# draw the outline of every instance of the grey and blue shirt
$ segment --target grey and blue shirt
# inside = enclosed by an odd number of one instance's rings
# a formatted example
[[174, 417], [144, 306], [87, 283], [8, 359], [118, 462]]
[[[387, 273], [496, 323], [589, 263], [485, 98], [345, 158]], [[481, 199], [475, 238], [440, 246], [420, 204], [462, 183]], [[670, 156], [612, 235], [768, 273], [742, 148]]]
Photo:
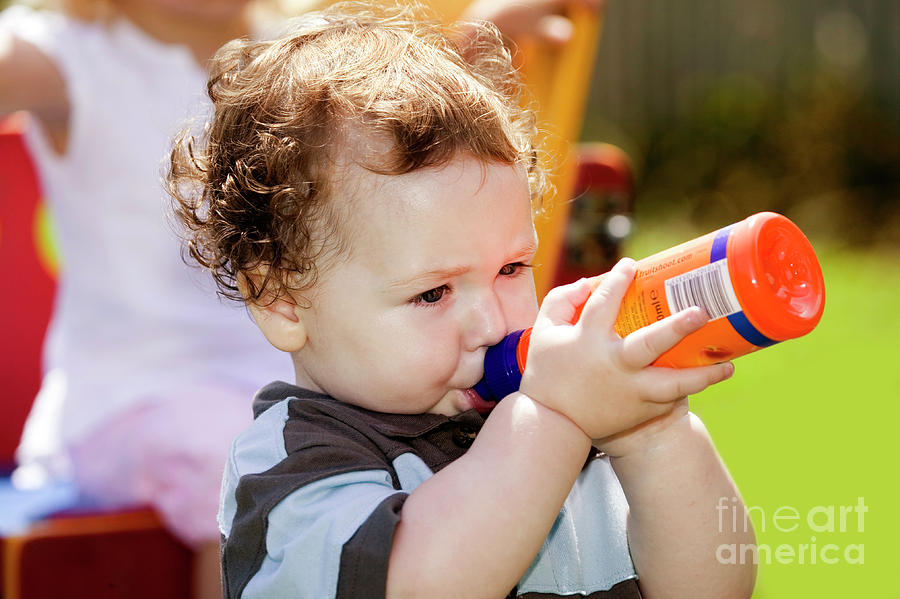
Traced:
[[[254, 424], [234, 441], [225, 471], [219, 515], [225, 595], [230, 599], [268, 599], [282, 597], [317, 599], [384, 597], [388, 562], [393, 534], [406, 497], [421, 483], [464, 453], [485, 421], [474, 409], [451, 418], [433, 414], [390, 414], [374, 412], [279, 381], [261, 389], [254, 401]], [[608, 599], [640, 597], [626, 539], [627, 502], [607, 459], [594, 456], [586, 464], [536, 558], [509, 597], [529, 598], [571, 596]]]

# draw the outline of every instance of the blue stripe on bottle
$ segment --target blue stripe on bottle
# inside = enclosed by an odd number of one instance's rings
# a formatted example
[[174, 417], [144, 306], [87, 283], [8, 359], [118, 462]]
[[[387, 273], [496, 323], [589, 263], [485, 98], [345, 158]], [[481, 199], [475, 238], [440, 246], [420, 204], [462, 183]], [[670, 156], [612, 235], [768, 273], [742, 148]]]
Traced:
[[710, 263], [726, 258], [727, 254], [727, 244], [733, 225], [730, 225], [718, 231], [715, 237], [711, 248]]
[[752, 344], [761, 347], [767, 347], [776, 344], [777, 341], [772, 340], [765, 336], [754, 327], [747, 318], [743, 311], [726, 316], [728, 320], [736, 331], [746, 340]]
[[[778, 341], [771, 340], [756, 329], [747, 318], [743, 311], [727, 316], [728, 321], [739, 335], [750, 343], [759, 347], [767, 347], [775, 344]], [[733, 224], [718, 231], [713, 241], [710, 254], [710, 263], [727, 258], [727, 245]]]

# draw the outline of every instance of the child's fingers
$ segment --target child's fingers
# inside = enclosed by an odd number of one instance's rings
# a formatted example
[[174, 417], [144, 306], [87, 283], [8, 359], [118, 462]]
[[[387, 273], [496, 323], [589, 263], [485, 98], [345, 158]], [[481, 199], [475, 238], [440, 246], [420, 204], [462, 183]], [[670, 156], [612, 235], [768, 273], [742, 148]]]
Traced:
[[614, 266], [612, 270], [605, 274], [600, 284], [588, 299], [580, 316], [579, 323], [587, 327], [611, 327], [615, 320], [626, 292], [634, 278], [636, 270], [634, 260], [629, 258], [623, 258]]
[[707, 366], [681, 369], [674, 369], [658, 367], [650, 367], [640, 372], [643, 388], [652, 390], [646, 397], [649, 401], [667, 403], [679, 398], [701, 392], [708, 387], [731, 377], [734, 372], [734, 367], [731, 361]]
[[588, 298], [591, 293], [591, 287], [588, 279], [581, 279], [572, 283], [556, 287], [550, 290], [543, 300], [535, 325], [536, 328], [547, 324], [554, 325], [571, 323], [574, 319], [577, 310]]
[[661, 354], [674, 346], [686, 336], [700, 328], [708, 321], [708, 316], [700, 307], [690, 307], [669, 317], [637, 330], [625, 337], [623, 341], [622, 362], [627, 366], [637, 369], [647, 366], [657, 359]]

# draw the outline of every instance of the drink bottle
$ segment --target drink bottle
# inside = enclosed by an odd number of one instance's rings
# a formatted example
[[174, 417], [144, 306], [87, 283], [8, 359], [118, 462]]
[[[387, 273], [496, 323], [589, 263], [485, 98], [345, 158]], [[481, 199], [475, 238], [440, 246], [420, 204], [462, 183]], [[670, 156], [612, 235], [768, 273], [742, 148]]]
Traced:
[[[637, 261], [635, 279], [627, 290], [614, 326], [621, 337], [691, 306], [701, 306], [711, 317], [705, 325], [659, 356], [653, 365], [677, 368], [699, 366], [730, 360], [776, 343], [805, 335], [816, 327], [824, 310], [824, 282], [820, 266], [810, 242], [794, 223], [782, 215], [763, 211], [736, 223]], [[525, 365], [531, 328], [510, 334], [486, 352], [483, 378], [474, 388], [484, 400], [496, 401], [517, 390]], [[592, 290], [597, 288], [605, 275], [591, 278]], [[580, 315], [583, 305], [578, 308], [573, 323]]]

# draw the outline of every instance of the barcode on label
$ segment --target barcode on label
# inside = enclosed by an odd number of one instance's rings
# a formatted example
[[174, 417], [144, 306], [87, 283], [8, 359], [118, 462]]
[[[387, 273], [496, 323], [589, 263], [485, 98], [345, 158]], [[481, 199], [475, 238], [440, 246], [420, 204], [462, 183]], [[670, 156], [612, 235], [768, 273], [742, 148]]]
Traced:
[[722, 259], [705, 266], [698, 268], [672, 278], [665, 281], [665, 291], [668, 304], [672, 314], [692, 306], [698, 306], [704, 309], [709, 315], [711, 320], [727, 316], [741, 311], [741, 307], [734, 292], [728, 270], [727, 259]]

